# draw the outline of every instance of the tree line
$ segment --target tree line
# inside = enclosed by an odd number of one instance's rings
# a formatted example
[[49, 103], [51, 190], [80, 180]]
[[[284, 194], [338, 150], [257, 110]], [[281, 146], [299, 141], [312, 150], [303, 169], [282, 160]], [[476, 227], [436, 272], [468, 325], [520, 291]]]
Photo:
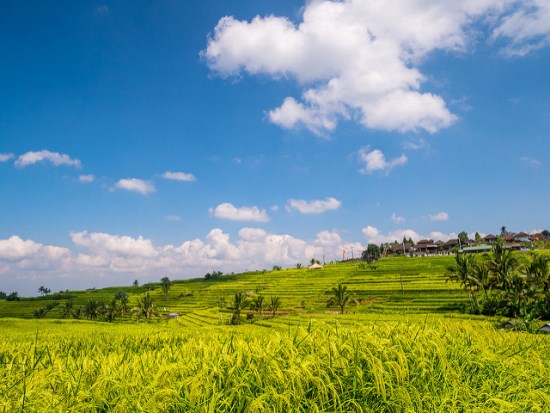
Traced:
[[528, 256], [518, 256], [516, 252], [505, 248], [503, 242], [497, 242], [493, 248], [492, 252], [484, 254], [480, 257], [473, 255], [457, 253], [455, 257], [455, 262], [447, 267], [446, 274], [448, 280], [460, 283], [468, 295], [469, 311], [474, 314], [495, 315], [522, 318], [527, 321], [538, 319], [550, 320], [550, 281], [549, 258], [541, 254], [533, 253]]

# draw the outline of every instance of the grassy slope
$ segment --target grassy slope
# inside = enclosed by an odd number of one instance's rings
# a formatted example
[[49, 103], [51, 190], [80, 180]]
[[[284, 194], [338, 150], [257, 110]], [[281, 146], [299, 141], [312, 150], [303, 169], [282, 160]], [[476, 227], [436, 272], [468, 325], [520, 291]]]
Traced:
[[[354, 262], [328, 264], [322, 270], [296, 269], [287, 269], [279, 271], [263, 271], [224, 276], [220, 280], [207, 282], [201, 279], [176, 281], [170, 291], [168, 301], [164, 299], [160, 286], [151, 292], [157, 304], [163, 312], [175, 311], [183, 314], [198, 313], [219, 307], [222, 296], [229, 305], [235, 292], [242, 291], [267, 296], [279, 296], [283, 302], [282, 312], [292, 311], [317, 313], [326, 311], [327, 293], [340, 283], [348, 286], [349, 290], [355, 293], [360, 304], [349, 309], [354, 312], [444, 312], [455, 311], [465, 300], [465, 295], [458, 285], [445, 282], [445, 267], [452, 262], [452, 257], [408, 258], [384, 258], [376, 263], [377, 268], [373, 270], [366, 264]], [[73, 300], [75, 307], [82, 306], [90, 299], [110, 301], [116, 292], [121, 289], [130, 295], [130, 308], [145, 291], [144, 287], [114, 287], [102, 289], [81, 291], [74, 291], [15, 302], [0, 301], [0, 317], [13, 317], [32, 318], [32, 311], [56, 300], [61, 305], [50, 311], [46, 318], [60, 318], [62, 304], [69, 298]]]

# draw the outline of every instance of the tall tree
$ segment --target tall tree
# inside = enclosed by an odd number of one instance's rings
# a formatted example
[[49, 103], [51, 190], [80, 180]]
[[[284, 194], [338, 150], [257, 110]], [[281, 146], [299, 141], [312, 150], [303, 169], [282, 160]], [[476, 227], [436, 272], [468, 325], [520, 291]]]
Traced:
[[459, 282], [461, 285], [467, 292], [470, 304], [471, 311], [475, 313], [479, 312], [479, 305], [476, 294], [478, 284], [475, 275], [476, 266], [475, 257], [472, 255], [468, 255], [457, 253], [455, 256], [455, 264], [446, 267], [447, 280]]
[[172, 286], [172, 284], [171, 280], [167, 277], [163, 277], [161, 280], [161, 284], [163, 291], [165, 300], [167, 300], [169, 291]]
[[332, 288], [332, 297], [327, 301], [327, 306], [338, 306], [341, 310], [342, 315], [346, 306], [350, 303], [355, 303], [355, 297], [348, 292], [347, 286], [343, 286], [341, 283], [336, 287]]
[[71, 300], [67, 300], [62, 308], [62, 317], [65, 318], [69, 318], [72, 316], [73, 312], [73, 301]]
[[239, 292], [235, 294], [233, 304], [231, 308], [233, 312], [231, 320], [231, 324], [235, 324], [236, 325], [240, 324], [241, 320], [241, 312], [247, 305], [247, 298], [244, 292]]
[[137, 320], [144, 318], [148, 320], [158, 316], [158, 311], [153, 299], [148, 292], [138, 299], [137, 306], [133, 309], [133, 313]]
[[94, 320], [97, 319], [100, 313], [100, 309], [101, 305], [100, 304], [97, 300], [91, 299], [86, 303], [86, 304], [83, 310], [84, 315], [90, 319], [90, 320]]
[[270, 310], [272, 314], [272, 317], [275, 317], [277, 310], [282, 306], [282, 302], [280, 298], [277, 296], [271, 296], [268, 305], [269, 312]]
[[467, 246], [469, 239], [468, 234], [464, 231], [463, 231], [458, 234], [458, 239], [460, 240], [461, 244], [462, 247]]
[[488, 268], [491, 273], [496, 279], [498, 287], [505, 291], [510, 291], [512, 277], [519, 268], [519, 263], [512, 250], [505, 249], [502, 242], [497, 242], [493, 248], [492, 254], [488, 256], [488, 263], [487, 261]]
[[254, 309], [259, 312], [260, 317], [264, 308], [264, 296], [260, 295], [259, 295], [255, 297], [252, 304], [253, 309]]

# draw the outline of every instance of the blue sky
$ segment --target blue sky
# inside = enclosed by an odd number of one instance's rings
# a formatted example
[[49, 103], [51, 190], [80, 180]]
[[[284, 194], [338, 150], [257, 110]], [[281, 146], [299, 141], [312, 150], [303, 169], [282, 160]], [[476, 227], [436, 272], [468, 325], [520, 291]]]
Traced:
[[294, 265], [324, 255], [327, 261], [358, 251], [369, 242], [393, 241], [402, 237], [448, 239], [461, 232], [497, 233], [504, 224], [511, 232], [548, 229], [550, 126], [550, 6], [544, 0], [424, 1], [397, 1], [391, 5], [379, 0], [313, 1], [172, 1], [154, 2], [133, 0], [72, 2], [4, 1], [0, 15], [0, 291], [31, 295], [43, 284], [54, 290], [130, 284], [132, 280], [151, 281], [166, 275], [175, 279], [200, 276], [210, 270], [235, 271]]

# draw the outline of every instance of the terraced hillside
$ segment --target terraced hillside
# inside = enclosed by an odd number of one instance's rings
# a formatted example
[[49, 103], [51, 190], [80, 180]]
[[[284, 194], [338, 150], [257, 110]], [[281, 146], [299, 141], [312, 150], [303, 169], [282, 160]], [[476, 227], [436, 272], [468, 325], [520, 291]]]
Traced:
[[[322, 269], [293, 268], [276, 271], [258, 271], [239, 274], [225, 275], [216, 280], [208, 281], [201, 279], [175, 281], [166, 300], [158, 283], [150, 293], [162, 313], [177, 312], [190, 323], [208, 324], [220, 321], [220, 310], [223, 321], [224, 307], [228, 306], [236, 292], [245, 292], [251, 299], [260, 294], [268, 299], [274, 295], [282, 300], [281, 313], [322, 313], [337, 309], [327, 309], [326, 305], [331, 289], [339, 284], [345, 285], [356, 297], [359, 304], [349, 307], [349, 311], [359, 313], [395, 313], [456, 312], [466, 301], [465, 293], [456, 284], [446, 282], [445, 269], [452, 261], [452, 257], [428, 257], [418, 258], [398, 257], [381, 259], [372, 265], [361, 262], [347, 262], [328, 264]], [[118, 287], [80, 291], [70, 291], [12, 302], [0, 301], [0, 316], [31, 318], [35, 310], [55, 301], [58, 305], [45, 314], [47, 318], [61, 318], [61, 309], [67, 300], [72, 300], [75, 307], [83, 306], [91, 299], [108, 302], [112, 299], [117, 291], [123, 290], [129, 297], [129, 308], [133, 307], [140, 296], [146, 292], [146, 287]]]

